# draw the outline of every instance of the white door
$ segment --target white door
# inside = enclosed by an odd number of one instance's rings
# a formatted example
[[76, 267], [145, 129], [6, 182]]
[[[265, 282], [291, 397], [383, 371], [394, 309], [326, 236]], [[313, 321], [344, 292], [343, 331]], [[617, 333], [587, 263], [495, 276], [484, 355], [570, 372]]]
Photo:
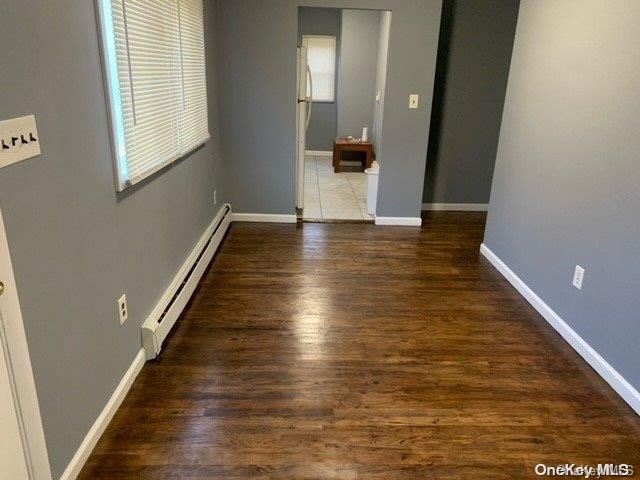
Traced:
[[311, 77], [309, 73], [309, 67], [307, 59], [307, 47], [298, 47], [297, 68], [298, 72], [297, 95], [296, 147], [296, 207], [301, 209], [304, 208], [305, 166], [306, 132], [309, 125], [312, 104], [310, 95], [307, 95], [307, 84], [311, 82]]
[[51, 480], [51, 475], [44, 434], [20, 307], [1, 210], [0, 212], [0, 479], [23, 480]]
[[[28, 480], [29, 476], [25, 459], [14, 395], [13, 381], [7, 360], [4, 331], [2, 333], [2, 342], [0, 354], [0, 478], [20, 480]], [[0, 326], [2, 323], [2, 314], [0, 310]]]

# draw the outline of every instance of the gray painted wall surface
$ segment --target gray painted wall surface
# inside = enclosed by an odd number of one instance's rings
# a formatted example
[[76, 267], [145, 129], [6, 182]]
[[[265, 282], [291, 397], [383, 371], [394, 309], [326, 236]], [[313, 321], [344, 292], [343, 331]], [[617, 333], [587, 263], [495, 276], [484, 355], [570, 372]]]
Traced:
[[[384, 109], [384, 95], [386, 87], [386, 80], [388, 57], [388, 45], [392, 14], [390, 11], [384, 11], [380, 13], [380, 21], [378, 45], [378, 53], [376, 69], [376, 76], [374, 92], [374, 109], [372, 135], [375, 151], [381, 144], [381, 135], [383, 123]], [[377, 161], [382, 161], [379, 157]]]
[[[629, 54], [631, 46], [640, 44], [640, 3], [632, 0], [523, 0], [521, 4], [494, 176], [485, 242], [513, 271], [636, 388], [640, 390], [639, 345], [640, 277], [640, 188], [640, 135], [640, 90], [636, 87], [640, 72], [640, 57]], [[581, 292], [570, 285], [576, 263], [587, 268]]]
[[444, 0], [429, 145], [423, 201], [429, 203], [488, 203], [497, 147], [518, 11], [519, 0]]
[[[45, 0], [3, 0], [2, 9], [0, 84], [11, 91], [0, 101], [0, 118], [5, 119], [35, 113], [44, 155], [0, 170], [0, 201], [12, 256], [54, 478], [59, 477], [141, 347], [140, 327], [215, 213], [212, 192], [217, 189], [220, 202], [229, 198], [218, 150], [219, 122], [212, 116], [213, 141], [132, 191], [117, 199], [115, 191], [94, 4], [86, 0], [59, 0], [53, 10]], [[211, 111], [216, 112], [216, 82], [211, 67], [215, 65], [214, 42], [208, 29], [209, 98]], [[131, 317], [123, 327], [119, 327], [115, 300], [126, 291]], [[211, 1], [206, 2], [207, 26], [213, 22]]]
[[[231, 181], [234, 186], [233, 203], [236, 212], [290, 214], [294, 212], [295, 101], [297, 16], [299, 6], [392, 10], [386, 100], [380, 157], [383, 162], [378, 199], [378, 214], [385, 216], [416, 217], [420, 215], [429, 124], [441, 6], [441, 0], [273, 0], [266, 2], [259, 0], [221, 0], [218, 30], [221, 48], [220, 80], [222, 112], [222, 154], [232, 168]], [[408, 110], [408, 98], [410, 93], [418, 93], [422, 98], [419, 110]], [[421, 52], [417, 57], [408, 54], [416, 51]]]
[[338, 111], [337, 130], [340, 137], [352, 136], [361, 137], [363, 127], [373, 128], [375, 97], [375, 85], [377, 69], [379, 36], [380, 28], [380, 16], [381, 12], [369, 10], [342, 10], [341, 59], [338, 72]]
[[[336, 37], [336, 74], [340, 55], [341, 13], [341, 9], [301, 7], [298, 13], [298, 45], [302, 44], [302, 35], [323, 35]], [[315, 102], [312, 109], [312, 113], [306, 138], [306, 146], [307, 150], [331, 151], [333, 147], [333, 141], [336, 136], [337, 122], [337, 112], [336, 101], [332, 102]], [[337, 93], [337, 74], [335, 87]]]

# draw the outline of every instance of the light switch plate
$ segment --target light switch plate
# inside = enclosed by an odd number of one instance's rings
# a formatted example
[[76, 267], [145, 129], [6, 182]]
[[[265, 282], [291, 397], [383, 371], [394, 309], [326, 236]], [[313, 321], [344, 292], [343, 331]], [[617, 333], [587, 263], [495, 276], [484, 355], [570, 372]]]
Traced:
[[585, 269], [582, 267], [576, 264], [575, 268], [573, 280], [572, 282], [573, 286], [579, 290], [581, 291], [585, 273]]
[[34, 115], [30, 115], [22, 117], [0, 121], [0, 168], [40, 155], [41, 151], [39, 138], [36, 125], [36, 120]]
[[417, 94], [412, 94], [410, 95], [409, 104], [409, 108], [412, 109], [418, 109], [419, 105], [419, 95]]

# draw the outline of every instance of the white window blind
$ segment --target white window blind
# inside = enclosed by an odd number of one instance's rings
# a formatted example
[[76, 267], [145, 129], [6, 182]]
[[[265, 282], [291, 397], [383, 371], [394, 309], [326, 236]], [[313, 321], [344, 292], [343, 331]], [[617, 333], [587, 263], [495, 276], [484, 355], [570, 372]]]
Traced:
[[197, 147], [209, 138], [204, 43], [203, 0], [101, 0], [104, 53], [116, 157], [117, 185], [119, 190], [136, 183]]
[[316, 102], [335, 102], [335, 96], [336, 53], [336, 37], [328, 36], [303, 36], [303, 46], [307, 46], [307, 54], [313, 85], [313, 92], [309, 91], [311, 87], [307, 84], [307, 95], [311, 94], [312, 100]]

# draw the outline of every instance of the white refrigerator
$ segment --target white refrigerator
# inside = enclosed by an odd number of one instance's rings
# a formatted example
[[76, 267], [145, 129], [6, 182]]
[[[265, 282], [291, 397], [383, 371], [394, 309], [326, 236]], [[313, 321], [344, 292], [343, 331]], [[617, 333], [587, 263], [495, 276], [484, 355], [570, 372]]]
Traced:
[[296, 157], [295, 161], [296, 171], [296, 207], [300, 209], [304, 208], [305, 186], [305, 165], [306, 133], [308, 129], [312, 110], [312, 102], [311, 95], [313, 84], [307, 57], [307, 47], [298, 47], [297, 52], [297, 73], [296, 120]]

